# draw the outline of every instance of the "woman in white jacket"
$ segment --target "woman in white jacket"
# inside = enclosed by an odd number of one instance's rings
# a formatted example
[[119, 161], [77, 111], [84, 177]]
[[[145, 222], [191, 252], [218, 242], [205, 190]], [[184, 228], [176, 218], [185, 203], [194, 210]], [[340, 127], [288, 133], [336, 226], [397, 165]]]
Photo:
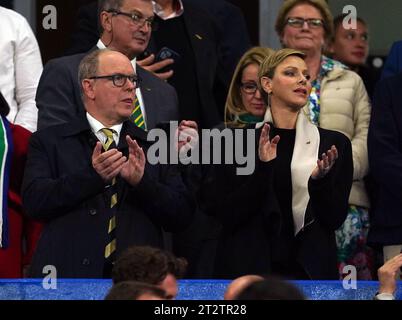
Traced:
[[358, 279], [365, 280], [372, 280], [372, 252], [366, 245], [367, 234], [369, 225], [368, 217], [369, 201], [363, 180], [368, 172], [367, 137], [370, 114], [370, 105], [368, 96], [362, 80], [357, 74], [351, 71], [344, 65], [323, 55], [323, 49], [330, 39], [333, 32], [332, 16], [326, 2], [322, 0], [289, 0], [284, 2], [278, 14], [276, 22], [276, 30], [281, 40], [283, 46], [303, 51], [306, 55], [306, 62], [312, 78], [312, 89], [309, 100], [304, 109], [309, 115], [311, 122], [322, 128], [340, 131], [351, 140], [352, 146], [354, 167], [353, 184], [349, 200], [349, 208], [348, 215], [343, 225], [337, 232], [338, 260], [341, 278], [344, 265], [354, 265], [357, 269]]

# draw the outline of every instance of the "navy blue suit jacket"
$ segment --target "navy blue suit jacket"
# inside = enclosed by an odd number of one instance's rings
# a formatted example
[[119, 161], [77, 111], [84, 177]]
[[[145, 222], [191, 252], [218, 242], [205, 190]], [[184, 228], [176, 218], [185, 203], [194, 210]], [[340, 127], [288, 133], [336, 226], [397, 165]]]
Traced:
[[[106, 184], [92, 167], [91, 158], [97, 139], [91, 130], [87, 121], [79, 119], [73, 122], [51, 127], [34, 133], [31, 138], [23, 185], [23, 204], [27, 214], [37, 220], [44, 221], [44, 229], [32, 262], [31, 277], [42, 277], [43, 267], [47, 265], [56, 266], [59, 277], [70, 278], [102, 278], [104, 261], [104, 249], [107, 242], [107, 228], [110, 215], [110, 197], [107, 193]], [[194, 210], [194, 203], [183, 183], [177, 168], [173, 166], [151, 165], [147, 163], [144, 176], [139, 184], [133, 187], [120, 177], [117, 178], [118, 202], [116, 217], [117, 254], [131, 245], [148, 245], [163, 248], [163, 231], [173, 232], [181, 230], [189, 224]], [[125, 136], [130, 135], [147, 152], [149, 145], [146, 140], [146, 133], [127, 120], [122, 129], [118, 148], [124, 155], [128, 156], [128, 148]]]
[[370, 169], [377, 189], [373, 201], [370, 212], [371, 226], [368, 239], [371, 244], [385, 245], [402, 244], [402, 95], [401, 91], [402, 85], [402, 72], [397, 75], [387, 78], [379, 82], [374, 95], [371, 118], [368, 134], [368, 152]]

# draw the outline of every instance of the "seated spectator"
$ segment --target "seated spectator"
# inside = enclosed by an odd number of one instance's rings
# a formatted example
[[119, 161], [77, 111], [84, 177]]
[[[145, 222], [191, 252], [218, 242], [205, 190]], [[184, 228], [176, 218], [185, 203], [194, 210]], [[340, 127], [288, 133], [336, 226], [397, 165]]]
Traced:
[[12, 123], [19, 125], [32, 132], [36, 131], [37, 126], [38, 112], [35, 101], [35, 95], [40, 77], [42, 72], [42, 62], [39, 47], [36, 39], [26, 19], [18, 13], [0, 6], [0, 54], [1, 58], [0, 67], [0, 90], [4, 96], [9, 105], [10, 109], [7, 119]]
[[235, 300], [305, 300], [306, 298], [300, 290], [294, 285], [280, 278], [274, 277], [269, 277], [264, 280], [260, 281], [256, 281], [251, 284], [242, 290], [237, 296]]
[[262, 122], [267, 106], [262, 97], [258, 84], [258, 71], [263, 61], [273, 53], [273, 49], [262, 47], [253, 47], [244, 54], [237, 65], [232, 78], [225, 107], [225, 125], [229, 127], [243, 127], [248, 124]]
[[138, 282], [134, 281], [124, 281], [113, 285], [112, 287], [106, 296], [104, 300], [166, 300], [165, 296], [166, 294], [164, 290], [156, 286], [145, 283]]
[[184, 274], [188, 263], [183, 258], [177, 258], [169, 252], [160, 249], [147, 246], [133, 246], [124, 251], [118, 258], [115, 263], [112, 272], [112, 278], [114, 285], [123, 281], [137, 281], [155, 285], [166, 291], [166, 299], [174, 299], [176, 296], [178, 291], [177, 284], [177, 279], [182, 277]]
[[356, 29], [344, 29], [343, 22], [347, 15], [343, 14], [338, 16], [334, 20], [334, 34], [330, 45], [329, 50], [333, 58], [345, 64], [352, 70], [359, 74], [365, 85], [368, 95], [372, 97], [375, 85], [380, 78], [380, 70], [372, 66], [368, 66], [366, 62], [369, 52], [369, 32], [367, 24], [362, 18], [358, 17], [357, 16]]
[[226, 289], [224, 296], [224, 300], [236, 300], [237, 296], [247, 287], [253, 283], [255, 282], [262, 281], [266, 278], [263, 277], [258, 275], [244, 275], [246, 276], [242, 276], [235, 279], [230, 283]]
[[145, 132], [129, 120], [134, 108], [135, 90], [139, 80], [129, 59], [120, 52], [104, 49], [93, 51], [80, 62], [79, 71], [83, 99], [86, 112], [84, 118], [78, 117], [73, 121], [41, 130], [32, 135], [23, 184], [23, 203], [28, 215], [38, 220], [45, 221], [45, 227], [33, 260], [31, 271], [32, 277], [42, 277], [44, 266], [55, 265], [59, 277], [74, 278], [93, 278], [110, 277], [113, 263], [118, 254], [133, 245], [143, 244], [159, 247], [165, 247], [163, 231], [176, 232], [183, 230], [191, 220], [194, 207], [193, 198], [186, 188], [176, 166], [152, 164], [146, 161], [145, 155], [150, 147]]

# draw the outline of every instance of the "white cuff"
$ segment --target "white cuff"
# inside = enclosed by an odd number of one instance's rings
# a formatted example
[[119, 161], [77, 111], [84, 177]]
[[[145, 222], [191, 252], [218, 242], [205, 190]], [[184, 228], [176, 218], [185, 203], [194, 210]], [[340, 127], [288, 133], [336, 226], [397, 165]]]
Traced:
[[395, 298], [393, 294], [389, 293], [377, 293], [374, 298], [376, 300], [395, 300]]

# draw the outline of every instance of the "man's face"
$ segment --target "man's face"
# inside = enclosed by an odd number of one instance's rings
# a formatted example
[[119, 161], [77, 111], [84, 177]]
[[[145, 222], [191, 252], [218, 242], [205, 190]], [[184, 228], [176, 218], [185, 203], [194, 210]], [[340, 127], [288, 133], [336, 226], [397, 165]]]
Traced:
[[[91, 81], [90, 94], [91, 105], [88, 112], [104, 125], [109, 127], [121, 123], [129, 118], [133, 110], [134, 104], [136, 86], [127, 78], [125, 84], [120, 87], [115, 85], [112, 79], [86, 80]], [[133, 75], [134, 71], [131, 63], [126, 56], [118, 52], [108, 52], [100, 55], [98, 70], [96, 76], [127, 75]]]
[[362, 22], [358, 21], [356, 29], [344, 29], [342, 25], [337, 28], [334, 41], [331, 47], [331, 51], [333, 52], [334, 58], [345, 63], [345, 64], [354, 66], [359, 65], [363, 65], [367, 58], [369, 49], [368, 40], [368, 30], [366, 26]]
[[[285, 47], [300, 50], [304, 52], [317, 52], [321, 53], [321, 51], [325, 41], [325, 30], [323, 26], [314, 28], [310, 27], [305, 21], [300, 29], [288, 24], [284, 28], [281, 40]], [[286, 18], [318, 19], [323, 20], [323, 17], [318, 9], [310, 4], [303, 3], [293, 7], [289, 12]]]
[[[108, 13], [110, 26], [109, 24], [112, 39], [110, 44], [105, 44], [109, 47], [123, 53], [131, 59], [144, 52], [148, 45], [151, 34], [151, 27], [143, 19], [152, 19], [154, 15], [153, 10], [152, 2], [143, 0], [124, 0], [122, 6], [118, 11], [123, 14], [115, 13]], [[124, 14], [128, 14], [130, 15], [135, 14], [137, 18], [136, 22], [130, 17]]]

